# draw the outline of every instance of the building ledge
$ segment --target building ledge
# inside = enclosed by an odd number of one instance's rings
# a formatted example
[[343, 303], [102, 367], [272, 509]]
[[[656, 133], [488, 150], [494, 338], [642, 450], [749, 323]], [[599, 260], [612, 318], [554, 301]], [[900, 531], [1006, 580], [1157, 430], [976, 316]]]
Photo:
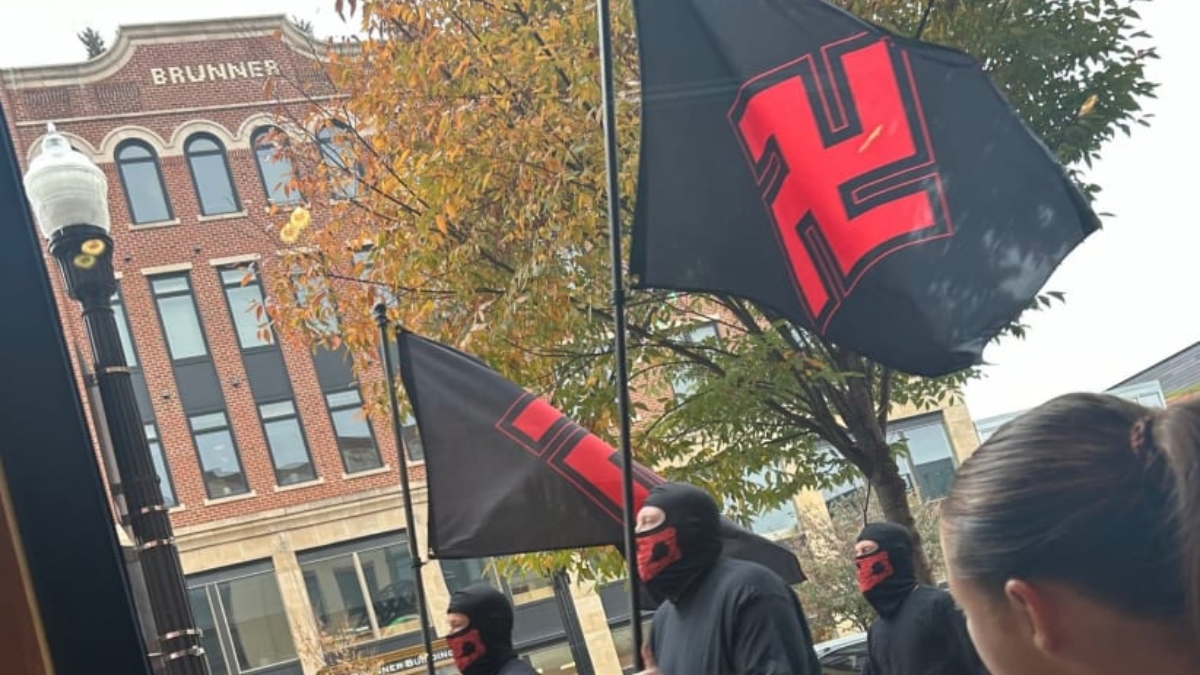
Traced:
[[374, 469], [357, 472], [350, 474], [342, 472], [342, 480], [350, 480], [383, 474], [392, 471], [392, 467], [386, 464], [381, 467]]
[[280, 486], [276, 485], [273, 489], [274, 492], [284, 492], [298, 490], [321, 485], [325, 483], [324, 479], [320, 477], [316, 478], [316, 479], [285, 486]]
[[250, 490], [251, 491], [237, 495], [213, 499], [205, 499], [203, 503], [206, 506], [212, 506], [249, 499], [256, 497], [257, 495], [256, 491]]
[[236, 219], [248, 217], [248, 212], [244, 209], [235, 212], [211, 215], [197, 215], [197, 221], [202, 223], [209, 222]]
[[135, 231], [150, 230], [168, 227], [178, 226], [182, 222], [177, 218], [170, 220], [139, 224], [129, 223], [126, 227], [131, 231]]

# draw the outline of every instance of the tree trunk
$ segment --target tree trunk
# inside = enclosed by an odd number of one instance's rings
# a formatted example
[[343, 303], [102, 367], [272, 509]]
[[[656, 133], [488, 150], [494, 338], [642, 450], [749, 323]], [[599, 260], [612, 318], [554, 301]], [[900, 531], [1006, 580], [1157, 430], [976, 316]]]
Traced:
[[921, 536], [915, 525], [915, 520], [909, 505], [905, 483], [899, 472], [898, 466], [889, 453], [878, 458], [871, 474], [871, 486], [879, 502], [880, 507], [887, 521], [902, 525], [910, 531], [913, 539], [913, 550], [914, 566], [918, 581], [924, 584], [933, 584], [932, 574]]

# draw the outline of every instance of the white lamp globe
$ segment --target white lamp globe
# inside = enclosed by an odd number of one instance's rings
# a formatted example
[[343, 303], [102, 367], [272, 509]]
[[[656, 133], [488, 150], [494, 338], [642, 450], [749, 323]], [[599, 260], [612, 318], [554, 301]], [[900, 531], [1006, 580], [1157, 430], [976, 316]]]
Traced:
[[24, 186], [42, 234], [49, 239], [64, 228], [73, 225], [94, 225], [108, 232], [111, 228], [107, 197], [107, 179], [102, 170], [82, 154], [72, 149], [67, 139], [57, 132], [53, 124], [48, 124], [48, 132], [41, 144], [42, 150], [32, 161], [24, 179]]

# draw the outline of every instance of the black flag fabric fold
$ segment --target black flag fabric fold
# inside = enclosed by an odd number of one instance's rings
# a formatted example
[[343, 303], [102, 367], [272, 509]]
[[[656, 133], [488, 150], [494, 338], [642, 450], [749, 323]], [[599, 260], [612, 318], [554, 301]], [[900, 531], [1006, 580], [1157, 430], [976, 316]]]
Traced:
[[[469, 355], [404, 331], [398, 336], [402, 379], [411, 402], [424, 449], [429, 497], [429, 538], [431, 555], [438, 558], [470, 558], [552, 550], [623, 544], [622, 461], [614, 449], [553, 408]], [[765, 564], [792, 585], [805, 579], [796, 557], [786, 549], [725, 520], [722, 530], [727, 555]], [[635, 505], [640, 506], [651, 488], [663, 480], [642, 466], [634, 464]]]
[[925, 376], [943, 375], [980, 362], [984, 345], [1030, 303], [1059, 263], [1099, 225], [1096, 216], [1050, 152], [1021, 121], [974, 59], [960, 52], [895, 36], [821, 0], [634, 0], [641, 60], [642, 140], [631, 265], [636, 286], [734, 295], [756, 301], [835, 343], [896, 369]]

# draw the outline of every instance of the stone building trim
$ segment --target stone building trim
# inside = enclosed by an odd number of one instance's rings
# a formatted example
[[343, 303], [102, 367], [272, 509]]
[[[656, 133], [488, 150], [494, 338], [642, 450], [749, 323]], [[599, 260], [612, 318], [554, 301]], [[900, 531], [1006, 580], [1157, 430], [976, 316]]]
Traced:
[[4, 71], [5, 86], [12, 90], [88, 85], [103, 81], [120, 71], [132, 58], [139, 44], [175, 44], [189, 42], [199, 42], [273, 35], [278, 32], [289, 49], [309, 59], [325, 60], [315, 43], [284, 15], [264, 15], [260, 16], [124, 26], [119, 29], [111, 47], [102, 55], [83, 63], [42, 66]]

